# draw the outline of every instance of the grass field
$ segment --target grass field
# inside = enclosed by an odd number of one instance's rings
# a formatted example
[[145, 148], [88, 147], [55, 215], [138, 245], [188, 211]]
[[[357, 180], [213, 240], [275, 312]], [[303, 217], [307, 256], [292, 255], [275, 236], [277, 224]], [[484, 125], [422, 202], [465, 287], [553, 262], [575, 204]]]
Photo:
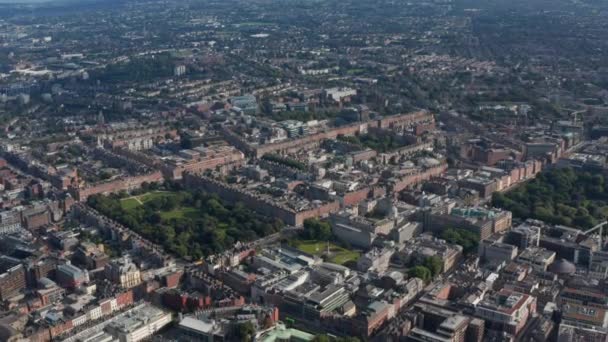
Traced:
[[[169, 197], [177, 195], [171, 192], [155, 191], [136, 196], [125, 198], [121, 200], [121, 205], [124, 210], [128, 211], [138, 207], [149, 201], [160, 198], [165, 197]], [[161, 211], [160, 216], [165, 220], [169, 220], [173, 218], [184, 218], [184, 217], [193, 219], [197, 218], [200, 214], [198, 210], [192, 207], [180, 207], [169, 211]]]
[[175, 194], [170, 192], [154, 191], [155, 192], [150, 192], [137, 196], [128, 197], [121, 200], [121, 205], [124, 210], [130, 210], [135, 208], [139, 206], [148, 201], [158, 198], [171, 196], [175, 196]]
[[[329, 242], [329, 257], [327, 261], [342, 265], [350, 261], [355, 261], [359, 258], [360, 254], [359, 252], [346, 249]], [[327, 242], [312, 240], [297, 240], [295, 243], [295, 247], [302, 252], [317, 256], [323, 256], [327, 251]]]
[[141, 205], [141, 203], [138, 199], [134, 198], [128, 198], [121, 200], [121, 205], [124, 210], [128, 211], [133, 209]]
[[155, 192], [149, 192], [145, 194], [139, 196], [139, 199], [144, 203], [151, 200], [164, 197], [172, 197], [176, 196], [176, 194], [171, 192], [157, 191], [153, 191]]

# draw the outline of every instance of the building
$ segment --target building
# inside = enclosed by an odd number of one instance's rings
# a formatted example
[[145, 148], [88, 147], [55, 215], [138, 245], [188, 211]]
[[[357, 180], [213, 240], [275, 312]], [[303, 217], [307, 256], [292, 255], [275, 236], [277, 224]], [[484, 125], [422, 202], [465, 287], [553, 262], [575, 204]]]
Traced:
[[604, 330], [600, 330], [586, 327], [578, 325], [573, 325], [563, 322], [562, 322], [559, 327], [557, 338], [557, 342], [577, 342], [581, 341], [588, 342], [604, 342], [608, 340], [608, 332]]
[[0, 235], [4, 235], [19, 231], [22, 227], [21, 216], [20, 218], [19, 212], [15, 210], [16, 211], [0, 212]]
[[79, 342], [115, 342], [115, 340], [113, 336], [103, 331], [99, 331], [99, 332], [94, 333], [85, 337], [79, 338]]
[[414, 262], [415, 263], [422, 263], [426, 259], [430, 257], [437, 257], [441, 259], [443, 263], [442, 268], [442, 272], [447, 272], [453, 269], [461, 259], [463, 254], [463, 250], [462, 246], [448, 243], [445, 240], [439, 239], [429, 234], [422, 234], [422, 235], [408, 242], [404, 249], [398, 253], [399, 258], [403, 260], [406, 264]]
[[528, 295], [505, 289], [502, 290], [489, 296], [477, 305], [475, 309], [475, 315], [481, 319], [485, 320], [487, 329], [503, 332], [513, 336], [517, 336], [527, 323], [528, 319], [532, 313], [536, 312], [536, 298]]
[[70, 231], [60, 231], [56, 232], [52, 232], [49, 237], [49, 241], [57, 248], [62, 251], [67, 251], [72, 249], [78, 245], [79, 241], [77, 233]]
[[198, 319], [195, 317], [186, 316], [178, 322], [178, 327], [180, 334], [180, 339], [184, 341], [194, 341], [207, 342], [224, 341], [223, 332], [219, 323], [212, 319], [206, 320]]
[[306, 112], [309, 110], [308, 103], [304, 102], [289, 102], [291, 103], [287, 103], [287, 106], [290, 111], [305, 112]]
[[[217, 308], [213, 308], [182, 317], [178, 325], [179, 341], [188, 342], [216, 342], [225, 341], [227, 342], [237, 340], [235, 336], [235, 327], [245, 322], [252, 322], [257, 331], [254, 337], [254, 341], [289, 341], [294, 339], [299, 342], [298, 338], [306, 338], [309, 334], [304, 333], [294, 329], [288, 329], [281, 323], [277, 323], [279, 318], [279, 312], [277, 308], [273, 307], [253, 305], [247, 305], [243, 306], [237, 306]], [[308, 339], [304, 339], [300, 341], [308, 341]], [[310, 338], [315, 337], [310, 334]]]
[[547, 226], [543, 231], [543, 235], [540, 237], [539, 246], [551, 251], [555, 251], [557, 259], [564, 259], [579, 265], [589, 266], [592, 261], [592, 257], [593, 253], [599, 250], [598, 243], [595, 238], [584, 235], [581, 230], [563, 226]]
[[518, 257], [518, 261], [532, 266], [534, 270], [541, 272], [545, 272], [549, 266], [555, 261], [556, 257], [556, 253], [540, 247], [529, 247], [522, 252]]
[[394, 317], [395, 313], [395, 309], [393, 305], [384, 301], [374, 301], [366, 307], [362, 309], [362, 313], [358, 318], [362, 323], [358, 329], [361, 329], [364, 336], [370, 336], [374, 334], [383, 324]]
[[417, 317], [417, 324], [409, 333], [407, 337], [407, 341], [426, 342], [463, 342], [468, 341], [475, 342], [479, 342], [483, 341], [484, 333], [484, 321], [445, 309], [426, 304], [416, 304], [414, 309]]
[[144, 304], [135, 310], [128, 312], [124, 318], [109, 323], [105, 330], [121, 342], [138, 342], [149, 338], [155, 333], [172, 322], [172, 314], [151, 305]]
[[253, 95], [246, 95], [244, 96], [238, 96], [230, 98], [230, 102], [233, 107], [237, 107], [242, 110], [246, 114], [256, 114], [258, 110], [258, 105], [256, 97]]
[[6, 256], [0, 256], [0, 300], [3, 301], [16, 295], [22, 290], [26, 288], [26, 275], [24, 266], [20, 262], [19, 260]]
[[31, 229], [36, 229], [42, 227], [51, 223], [51, 214], [48, 209], [49, 208], [43, 207], [33, 208], [31, 210], [23, 211], [22, 214], [24, 227]]
[[417, 235], [422, 229], [416, 224], [407, 225], [407, 222], [402, 222], [398, 226], [399, 218], [395, 218], [389, 217], [381, 219], [373, 219], [353, 214], [346, 210], [330, 215], [333, 234], [341, 240], [349, 243], [354, 246], [366, 248], [370, 248], [378, 235], [381, 234], [386, 236], [391, 235], [391, 231], [403, 227], [403, 230], [395, 232], [394, 237], [403, 241], [414, 235]]
[[362, 272], [375, 272], [380, 274], [385, 272], [388, 268], [391, 256], [394, 254], [394, 250], [387, 248], [380, 249], [374, 248], [360, 257], [357, 261], [357, 269]]
[[56, 278], [59, 285], [65, 288], [75, 288], [89, 281], [89, 275], [87, 271], [84, 271], [77, 267], [68, 263], [69, 264], [63, 264], [58, 266], [56, 272]]
[[608, 333], [608, 296], [597, 288], [588, 288], [584, 287], [578, 288], [567, 286], [562, 291], [559, 297], [559, 302], [562, 313], [562, 321], [571, 325], [586, 327], [590, 329], [602, 330]]
[[512, 224], [512, 216], [511, 212], [497, 209], [488, 209], [477, 207], [473, 208], [454, 208], [447, 214], [440, 212], [434, 212], [430, 211], [424, 214], [424, 230], [436, 233], [440, 233], [445, 229], [453, 227], [470, 231], [478, 235], [482, 239], [486, 239], [493, 233], [501, 232], [509, 229]]
[[49, 305], [54, 303], [60, 300], [64, 297], [65, 293], [65, 289], [60, 287], [54, 282], [47, 278], [41, 278], [38, 282], [39, 287], [36, 291], [36, 295], [40, 300], [43, 306]]
[[178, 136], [177, 131], [169, 127], [159, 126], [153, 126], [155, 127], [136, 128], [105, 132], [95, 135], [95, 139], [103, 143], [104, 146], [114, 149], [114, 148], [121, 147], [131, 151], [136, 151], [145, 150], [153, 147], [158, 141], [162, 141], [169, 137], [173, 139]]
[[391, 236], [393, 240], [397, 243], [405, 243], [411, 240], [422, 233], [423, 227], [420, 222], [407, 222], [405, 225], [399, 226], [391, 231]]
[[293, 138], [308, 134], [308, 126], [307, 124], [300, 121], [292, 120], [285, 120], [287, 121], [282, 121], [280, 124], [282, 128], [286, 131], [287, 131], [288, 135], [289, 138]]
[[520, 225], [509, 230], [505, 238], [505, 242], [517, 246], [520, 250], [524, 250], [529, 247], [534, 246], [538, 247], [541, 235], [541, 226], [536, 225], [534, 224], [535, 220], [527, 220], [526, 222]]
[[76, 250], [74, 254], [74, 260], [81, 265], [83, 265], [89, 270], [101, 269], [105, 267], [108, 263], [110, 259], [108, 255], [100, 247], [92, 243], [83, 242]]
[[332, 231], [335, 236], [339, 239], [347, 242], [354, 246], [366, 248], [370, 247], [377, 235], [365, 229], [344, 223], [338, 222], [332, 222]]
[[29, 284], [32, 286], [36, 284], [42, 278], [54, 278], [57, 266], [57, 260], [53, 258], [46, 258], [41, 260], [33, 261], [28, 264], [27, 271], [28, 272]]
[[282, 300], [281, 311], [285, 311], [286, 314], [292, 315], [306, 319], [317, 320], [324, 316], [329, 314], [342, 307], [350, 301], [350, 293], [342, 286], [335, 285], [331, 284], [325, 287], [310, 283], [305, 283], [302, 286], [286, 291]]
[[141, 283], [141, 276], [140, 272], [138, 268], [127, 256], [114, 260], [105, 266], [105, 274], [108, 279], [124, 288], [131, 288], [136, 286]]
[[467, 141], [459, 144], [459, 154], [461, 158], [473, 162], [480, 163], [484, 165], [491, 166], [495, 165], [500, 161], [514, 157], [518, 157], [517, 152], [501, 145], [497, 145], [484, 139], [471, 139]]
[[605, 171], [608, 164], [608, 160], [606, 155], [599, 155], [583, 153], [574, 153], [564, 158], [560, 159], [557, 164], [558, 167], [563, 167], [572, 168], [585, 171], [597, 172], [601, 172]]
[[504, 243], [504, 235], [497, 235], [495, 234], [481, 241], [479, 245], [479, 257], [483, 260], [487, 262], [499, 263], [503, 262], [507, 262], [517, 257], [518, 252], [518, 248], [515, 246], [510, 244]]
[[545, 158], [552, 163], [556, 161], [558, 157], [562, 155], [562, 146], [559, 144], [563, 141], [541, 141], [539, 142], [531, 142], [525, 144], [525, 150], [524, 154], [526, 159], [541, 158]]
[[477, 192], [480, 198], [489, 199], [495, 191], [497, 191], [499, 187], [498, 183], [495, 179], [477, 176], [473, 176], [459, 181], [459, 185], [461, 188], [473, 190]]
[[177, 180], [182, 179], [184, 173], [201, 174], [208, 170], [215, 170], [218, 168], [227, 168], [241, 165], [245, 160], [244, 154], [235, 148], [230, 146], [214, 146], [212, 147], [198, 147], [192, 150], [181, 150], [179, 156], [164, 159], [164, 164], [162, 167], [162, 172], [165, 178]]
[[184, 65], [176, 65], [174, 69], [174, 76], [178, 77], [184, 75], [186, 72], [186, 66]]
[[348, 88], [329, 88], [324, 91], [326, 98], [333, 101], [338, 103], [347, 102], [349, 101], [351, 97], [356, 95], [357, 93], [356, 89]]

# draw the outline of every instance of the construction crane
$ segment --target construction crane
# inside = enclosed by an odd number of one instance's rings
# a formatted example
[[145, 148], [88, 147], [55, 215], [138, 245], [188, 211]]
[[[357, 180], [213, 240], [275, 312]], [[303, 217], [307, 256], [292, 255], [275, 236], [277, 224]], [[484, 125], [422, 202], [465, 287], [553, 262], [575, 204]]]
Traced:
[[603, 236], [603, 229], [604, 225], [608, 224], [608, 221], [603, 221], [605, 222], [600, 223], [592, 228], [582, 233], [586, 235], [599, 229], [599, 242], [600, 250], [604, 249], [603, 248], [602, 240]]

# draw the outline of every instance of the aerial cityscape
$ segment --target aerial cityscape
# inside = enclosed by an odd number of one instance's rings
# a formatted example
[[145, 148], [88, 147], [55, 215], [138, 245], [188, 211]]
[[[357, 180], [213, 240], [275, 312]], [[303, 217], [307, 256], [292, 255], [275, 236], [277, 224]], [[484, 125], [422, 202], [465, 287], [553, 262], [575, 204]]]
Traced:
[[608, 342], [608, 0], [581, 0], [0, 0], [0, 341], [135, 342], [254, 342], [504, 342]]

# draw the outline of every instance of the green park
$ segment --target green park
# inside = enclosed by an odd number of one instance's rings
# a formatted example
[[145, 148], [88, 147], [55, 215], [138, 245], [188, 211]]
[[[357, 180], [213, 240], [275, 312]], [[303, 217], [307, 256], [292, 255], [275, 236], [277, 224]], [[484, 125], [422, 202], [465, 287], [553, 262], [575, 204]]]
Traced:
[[129, 196], [125, 194], [104, 196], [98, 195], [88, 198], [88, 204], [105, 215], [132, 229], [153, 242], [163, 245], [166, 249], [181, 257], [197, 260], [207, 255], [218, 253], [233, 247], [235, 243], [252, 241], [280, 231], [284, 225], [282, 221], [261, 215], [239, 203], [227, 203], [215, 195], [196, 190], [187, 190], [174, 183], [170, 188], [154, 189], [135, 195]]

